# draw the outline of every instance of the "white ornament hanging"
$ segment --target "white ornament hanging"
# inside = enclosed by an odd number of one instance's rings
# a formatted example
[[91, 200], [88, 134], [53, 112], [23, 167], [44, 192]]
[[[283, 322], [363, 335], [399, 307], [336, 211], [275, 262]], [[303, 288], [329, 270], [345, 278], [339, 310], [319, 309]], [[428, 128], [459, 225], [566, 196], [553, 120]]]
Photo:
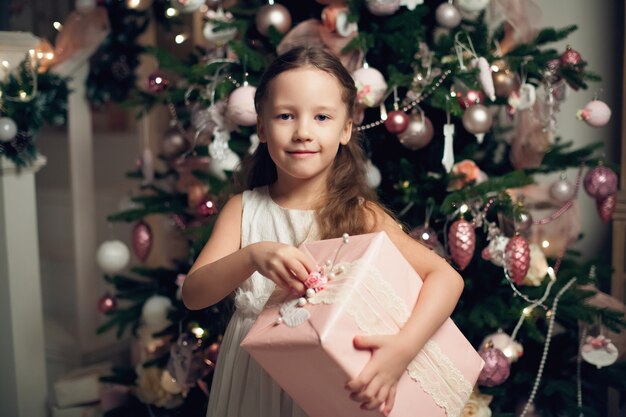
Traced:
[[444, 140], [444, 149], [442, 159], [442, 163], [448, 173], [451, 171], [455, 161], [454, 156], [453, 143], [455, 127], [454, 124], [448, 123], [443, 126]]
[[252, 133], [254, 134], [251, 134], [249, 139], [250, 141], [250, 146], [248, 150], [248, 154], [253, 154], [256, 150], [258, 147], [260, 143], [260, 139], [257, 133]]
[[503, 235], [498, 235], [491, 239], [487, 247], [483, 250], [482, 255], [483, 259], [491, 261], [494, 265], [502, 267], [504, 266], [504, 255], [506, 246], [509, 242], [509, 238]]
[[589, 125], [593, 127], [600, 127], [606, 125], [610, 119], [611, 115], [611, 110], [607, 104], [599, 100], [593, 100], [586, 104], [586, 105], [583, 109], [578, 111], [576, 115], [577, 119], [585, 121]]
[[243, 126], [252, 126], [256, 124], [257, 120], [256, 110], [254, 104], [254, 97], [256, 90], [256, 88], [245, 83], [242, 86], [236, 89], [230, 94], [227, 105], [227, 117], [236, 124]]
[[493, 343], [493, 347], [499, 349], [507, 358], [510, 363], [516, 362], [523, 354], [523, 349], [522, 345], [511, 338], [512, 337], [500, 329], [496, 332], [486, 337], [481, 344], [481, 346], [484, 346], [490, 342]]
[[217, 11], [209, 10], [206, 15], [209, 20], [203, 25], [203, 35], [205, 39], [215, 45], [220, 46], [235, 38], [237, 31], [235, 27], [216, 29], [217, 23], [228, 23], [233, 21], [233, 15], [229, 12], [225, 12], [221, 7]]
[[496, 97], [495, 94], [495, 89], [492, 75], [492, 71], [491, 67], [487, 61], [484, 57], [477, 57], [479, 58], [474, 58], [471, 62], [472, 67], [478, 68], [479, 72], [479, 80], [484, 91], [488, 98], [492, 101], [494, 101]]
[[14, 139], [17, 134], [17, 126], [14, 120], [8, 117], [0, 117], [0, 142], [8, 142]]
[[372, 160], [367, 160], [366, 167], [366, 180], [369, 187], [375, 189], [380, 185], [382, 179], [381, 174], [379, 170], [371, 161]]
[[238, 155], [233, 151], [229, 149], [224, 152], [224, 159], [212, 159], [209, 166], [209, 170], [210, 174], [223, 181], [227, 179], [225, 171], [229, 171], [232, 172], [237, 170], [240, 163], [240, 159]]
[[602, 335], [596, 337], [588, 336], [585, 341], [585, 342], [581, 348], [581, 357], [587, 362], [594, 365], [598, 368], [601, 368], [613, 364], [617, 359], [619, 355], [618, 349], [616, 347], [610, 340]]
[[460, 9], [466, 12], [473, 13], [479, 12], [485, 9], [489, 4], [489, 0], [456, 0], [455, 2]]
[[109, 240], [111, 241], [106, 241], [101, 244], [97, 251], [96, 258], [98, 266], [106, 273], [113, 274], [120, 272], [128, 265], [130, 258], [130, 252], [128, 246], [119, 240]]
[[173, 0], [171, 4], [175, 8], [179, 10], [184, 13], [192, 13], [196, 11], [205, 4], [206, 0]]
[[154, 180], [155, 173], [154, 170], [154, 160], [152, 152], [148, 147], [142, 152], [141, 163], [141, 170], [143, 179], [142, 183], [145, 185], [151, 184]]
[[172, 306], [171, 300], [167, 297], [160, 295], [153, 295], [147, 299], [142, 308], [142, 318], [145, 324], [155, 329], [163, 329], [169, 322], [167, 315]]
[[376, 107], [381, 101], [387, 89], [387, 84], [382, 74], [375, 68], [367, 66], [356, 70], [352, 75], [357, 89], [357, 104], [370, 107]]
[[536, 89], [533, 85], [523, 82], [518, 91], [513, 91], [510, 95], [508, 99], [508, 104], [516, 110], [525, 110], [531, 108], [535, 104], [536, 98]]

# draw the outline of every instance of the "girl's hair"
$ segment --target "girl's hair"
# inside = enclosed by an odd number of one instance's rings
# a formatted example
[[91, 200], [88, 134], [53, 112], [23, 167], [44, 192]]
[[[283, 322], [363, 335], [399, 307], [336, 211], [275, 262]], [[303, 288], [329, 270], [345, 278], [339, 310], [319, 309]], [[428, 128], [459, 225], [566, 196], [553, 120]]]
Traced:
[[[321, 240], [340, 236], [344, 233], [359, 234], [368, 232], [374, 218], [373, 205], [381, 207], [375, 194], [366, 183], [366, 158], [357, 134], [353, 131], [351, 139], [347, 145], [340, 145], [328, 177], [326, 198], [316, 212], [316, 216]], [[279, 56], [264, 72], [257, 87], [254, 100], [257, 114], [261, 114], [263, 102], [266, 97], [270, 82], [283, 72], [304, 67], [313, 67], [332, 75], [339, 82], [348, 117], [352, 119], [356, 98], [356, 87], [352, 77], [335, 56], [320, 48], [312, 47], [296, 47]], [[271, 160], [266, 143], [261, 143], [253, 154], [244, 161], [243, 166], [248, 189], [271, 184], [277, 180], [276, 164]], [[373, 216], [368, 218], [366, 210]]]

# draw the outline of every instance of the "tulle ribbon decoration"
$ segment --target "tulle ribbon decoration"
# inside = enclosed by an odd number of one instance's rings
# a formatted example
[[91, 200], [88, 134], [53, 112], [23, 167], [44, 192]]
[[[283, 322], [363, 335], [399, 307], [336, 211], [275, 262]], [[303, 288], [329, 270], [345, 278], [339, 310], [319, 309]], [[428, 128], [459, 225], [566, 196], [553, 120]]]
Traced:
[[277, 53], [281, 54], [294, 47], [299, 46], [316, 46], [325, 48], [339, 58], [348, 71], [352, 72], [361, 67], [363, 60], [363, 54], [359, 51], [355, 51], [345, 54], [341, 53], [342, 49], [358, 34], [355, 32], [345, 37], [332, 32], [317, 19], [310, 19], [302, 22], [289, 31], [282, 40], [277, 47]]
[[541, 9], [535, 0], [491, 0], [490, 6], [487, 10], [486, 20], [488, 23], [490, 33], [493, 33], [503, 22], [505, 26], [504, 29], [505, 34], [499, 45], [501, 55], [505, 55], [519, 44], [531, 42], [537, 35], [542, 25], [542, 14]]

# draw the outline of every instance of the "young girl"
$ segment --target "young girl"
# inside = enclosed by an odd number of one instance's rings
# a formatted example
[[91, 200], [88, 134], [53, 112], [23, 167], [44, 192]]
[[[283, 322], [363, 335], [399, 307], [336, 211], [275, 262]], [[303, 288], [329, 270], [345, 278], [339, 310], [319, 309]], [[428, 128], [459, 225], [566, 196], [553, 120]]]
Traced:
[[303, 242], [338, 237], [345, 232], [353, 235], [384, 230], [424, 281], [418, 301], [407, 323], [397, 335], [355, 337], [355, 348], [371, 350], [373, 356], [358, 377], [346, 383], [346, 392], [365, 409], [380, 409], [387, 415], [394, 405], [396, 384], [410, 362], [454, 309], [463, 288], [463, 280], [444, 260], [409, 237], [376, 200], [365, 179], [365, 159], [360, 144], [352, 132], [352, 117], [356, 91], [352, 77], [335, 57], [320, 49], [299, 47], [283, 54], [268, 67], [257, 88], [255, 102], [258, 118], [257, 129], [261, 144], [251, 159], [248, 174], [248, 190], [230, 199], [219, 215], [211, 237], [193, 265], [183, 287], [183, 301], [189, 309], [207, 308], [235, 291], [235, 312], [225, 333], [214, 377], [208, 412], [209, 417], [294, 417], [306, 415], [239, 345], [277, 285], [301, 295], [306, 291], [303, 283], [309, 272], [316, 269], [315, 262], [295, 247]]

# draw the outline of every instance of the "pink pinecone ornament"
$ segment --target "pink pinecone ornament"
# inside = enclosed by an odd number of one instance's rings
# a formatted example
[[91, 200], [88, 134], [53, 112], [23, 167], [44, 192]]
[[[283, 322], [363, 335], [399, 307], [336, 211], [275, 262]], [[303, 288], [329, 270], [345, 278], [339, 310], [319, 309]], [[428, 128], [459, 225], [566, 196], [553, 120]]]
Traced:
[[606, 197], [602, 198], [598, 198], [596, 201], [597, 210], [601, 219], [603, 223], [608, 224], [610, 221], [614, 212], [616, 204], [616, 198], [615, 194], [611, 194]]
[[483, 347], [478, 352], [485, 364], [478, 378], [477, 384], [485, 386], [492, 387], [501, 384], [510, 376], [510, 364], [507, 358], [501, 350], [493, 347]]
[[510, 239], [505, 248], [505, 265], [513, 281], [518, 285], [522, 282], [528, 271], [530, 266], [530, 250], [529, 245], [523, 237], [516, 235]]
[[473, 256], [475, 248], [475, 233], [473, 225], [466, 220], [461, 219], [454, 222], [450, 228], [448, 234], [449, 248], [452, 259], [458, 266], [460, 270], [464, 270], [470, 262]]
[[617, 174], [609, 168], [603, 165], [598, 165], [598, 166], [589, 171], [585, 176], [584, 181], [584, 186], [589, 195], [597, 199], [601, 199], [613, 194], [617, 191]]

